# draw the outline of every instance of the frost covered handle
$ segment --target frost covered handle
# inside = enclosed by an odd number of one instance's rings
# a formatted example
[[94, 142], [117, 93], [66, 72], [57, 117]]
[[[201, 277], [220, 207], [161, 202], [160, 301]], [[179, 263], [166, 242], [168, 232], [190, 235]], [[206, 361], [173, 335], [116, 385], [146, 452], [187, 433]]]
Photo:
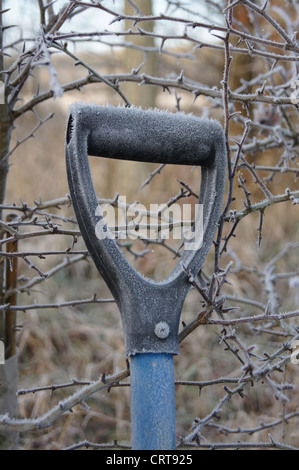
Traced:
[[[173, 114], [167, 112], [149, 111], [133, 108], [118, 108], [77, 105], [72, 107], [68, 123], [66, 143], [66, 156], [68, 179], [73, 205], [82, 235], [96, 265], [117, 302], [123, 322], [126, 351], [127, 356], [131, 356], [130, 368], [131, 380], [132, 447], [137, 450], [175, 450], [175, 411], [173, 355], [178, 353], [178, 334], [180, 314], [190, 283], [182, 264], [196, 277], [212, 244], [221, 210], [225, 183], [225, 154], [223, 130], [218, 122], [205, 120], [181, 113]], [[180, 261], [166, 279], [158, 283], [143, 277], [131, 267], [111, 237], [98, 240], [95, 234], [98, 212], [98, 204], [89, 168], [88, 155], [126, 160], [202, 166], [202, 177], [199, 202], [203, 204], [204, 230], [202, 247], [185, 251]]]

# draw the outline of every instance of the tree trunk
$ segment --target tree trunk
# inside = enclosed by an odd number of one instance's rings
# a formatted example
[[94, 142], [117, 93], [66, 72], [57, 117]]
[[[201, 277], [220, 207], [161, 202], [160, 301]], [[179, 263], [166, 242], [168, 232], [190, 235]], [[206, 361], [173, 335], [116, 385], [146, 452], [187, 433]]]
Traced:
[[[5, 364], [0, 364], [0, 415], [7, 414], [11, 417], [16, 417], [17, 413], [18, 365], [17, 355], [14, 351], [13, 355], [9, 354], [10, 357], [5, 357]], [[9, 168], [8, 156], [10, 145], [11, 134], [13, 126], [13, 121], [11, 113], [5, 97], [4, 104], [0, 104], [0, 202], [1, 206], [5, 202], [6, 185]], [[17, 433], [13, 431], [9, 431], [4, 428], [0, 429], [0, 450], [12, 450], [17, 448]], [[5, 301], [5, 263], [3, 259], [0, 259], [0, 300], [1, 306]], [[6, 316], [5, 311], [1, 311], [0, 316], [0, 339], [4, 342], [6, 333]], [[2, 72], [5, 67], [3, 55], [0, 55], [0, 80], [4, 82], [4, 74]], [[2, 15], [0, 13], [0, 51], [3, 45]], [[0, 219], [3, 219], [2, 212], [0, 207]], [[0, 12], [2, 9], [2, 0], [0, 0]], [[5, 233], [1, 232], [1, 238], [5, 237]]]
[[[126, 48], [123, 56], [125, 72], [131, 73], [133, 69], [137, 70], [143, 62], [143, 65], [139, 73], [151, 76], [157, 76], [157, 58], [158, 54], [137, 50], [138, 47], [147, 48], [151, 48], [155, 47], [155, 42], [154, 38], [140, 35], [136, 36], [127, 35], [126, 42], [133, 44], [133, 48]], [[156, 102], [158, 87], [150, 86], [149, 85], [139, 86], [135, 83], [128, 82], [121, 86], [131, 105], [140, 106], [144, 109], [153, 108], [156, 106]], [[152, 168], [151, 164], [145, 163], [130, 165], [126, 162], [118, 161], [117, 165], [114, 166], [116, 174], [116, 180], [120, 179], [123, 183], [124, 187], [130, 188], [132, 180], [140, 182], [140, 186], [146, 179]], [[126, 15], [152, 16], [152, 0], [134, 0], [134, 4], [141, 11], [137, 13], [129, 1], [125, 1], [125, 5], [124, 10]], [[142, 22], [137, 25], [145, 30], [152, 32], [154, 28], [154, 22]], [[126, 30], [132, 29], [132, 20], [126, 20]]]
[[[0, 415], [7, 414], [11, 417], [16, 417], [17, 413], [18, 368], [17, 354], [15, 353], [13, 356], [5, 358], [5, 364], [0, 364]], [[12, 122], [8, 107], [4, 104], [0, 106], [0, 204], [4, 204], [5, 198], [7, 177], [9, 169], [9, 164], [7, 156], [9, 151], [12, 126]], [[8, 431], [4, 428], [0, 430], [0, 450], [11, 450], [16, 448], [17, 444], [17, 434], [13, 431]], [[3, 258], [0, 262], [0, 283], [1, 289], [0, 300], [1, 304], [5, 304], [5, 264]], [[0, 335], [3, 340], [6, 336], [6, 314], [4, 310], [1, 312]], [[0, 219], [2, 219], [2, 211], [0, 208]], [[6, 235], [4, 233], [2, 237]]]
[[[18, 387], [18, 363], [17, 354], [16, 354], [5, 361], [5, 365], [0, 365], [0, 415], [7, 414], [10, 418], [17, 417], [18, 411], [17, 395]], [[17, 442], [18, 434], [13, 430], [9, 430], [4, 427], [0, 429], [0, 450], [17, 450]]]

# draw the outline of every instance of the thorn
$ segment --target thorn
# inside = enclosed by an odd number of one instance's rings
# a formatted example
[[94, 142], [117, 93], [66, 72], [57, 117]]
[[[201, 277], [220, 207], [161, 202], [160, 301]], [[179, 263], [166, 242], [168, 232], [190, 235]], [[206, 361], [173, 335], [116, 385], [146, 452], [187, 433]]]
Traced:
[[144, 65], [144, 62], [142, 62], [137, 69], [133, 69], [132, 72], [133, 75], [138, 75]]

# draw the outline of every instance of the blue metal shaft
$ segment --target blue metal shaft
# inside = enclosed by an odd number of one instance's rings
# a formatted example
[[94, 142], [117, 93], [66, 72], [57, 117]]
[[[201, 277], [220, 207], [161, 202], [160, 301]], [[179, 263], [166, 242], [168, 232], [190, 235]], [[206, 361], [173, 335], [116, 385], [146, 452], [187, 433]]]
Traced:
[[176, 446], [175, 435], [176, 426], [175, 421], [174, 367], [172, 354], [159, 353], [147, 353], [143, 354], [137, 354], [131, 358], [131, 410], [132, 432], [132, 448], [135, 450], [175, 450]]

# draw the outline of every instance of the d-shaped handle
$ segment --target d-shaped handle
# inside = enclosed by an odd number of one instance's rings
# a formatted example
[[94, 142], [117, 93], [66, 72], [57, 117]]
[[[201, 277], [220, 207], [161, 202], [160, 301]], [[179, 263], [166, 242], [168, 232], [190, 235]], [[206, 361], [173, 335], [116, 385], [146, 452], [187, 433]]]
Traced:
[[[191, 115], [133, 108], [75, 104], [71, 109], [67, 127], [66, 144], [67, 176], [74, 209], [82, 236], [98, 269], [109, 288], [119, 307], [123, 322], [127, 355], [149, 352], [164, 352], [174, 354], [178, 352], [178, 332], [180, 313], [190, 285], [182, 265], [190, 271], [194, 277], [198, 274], [213, 242], [222, 206], [225, 183], [225, 157], [224, 134], [221, 126], [217, 121], [201, 119]], [[199, 203], [203, 205], [203, 242], [201, 246], [184, 252], [180, 261], [169, 276], [162, 282], [158, 283], [143, 277], [128, 263], [111, 237], [97, 238], [95, 228], [99, 218], [98, 204], [89, 168], [88, 155], [128, 160], [170, 164], [197, 165], [202, 166], [202, 178]], [[167, 325], [167, 335], [162, 337], [157, 336], [157, 325]]]

